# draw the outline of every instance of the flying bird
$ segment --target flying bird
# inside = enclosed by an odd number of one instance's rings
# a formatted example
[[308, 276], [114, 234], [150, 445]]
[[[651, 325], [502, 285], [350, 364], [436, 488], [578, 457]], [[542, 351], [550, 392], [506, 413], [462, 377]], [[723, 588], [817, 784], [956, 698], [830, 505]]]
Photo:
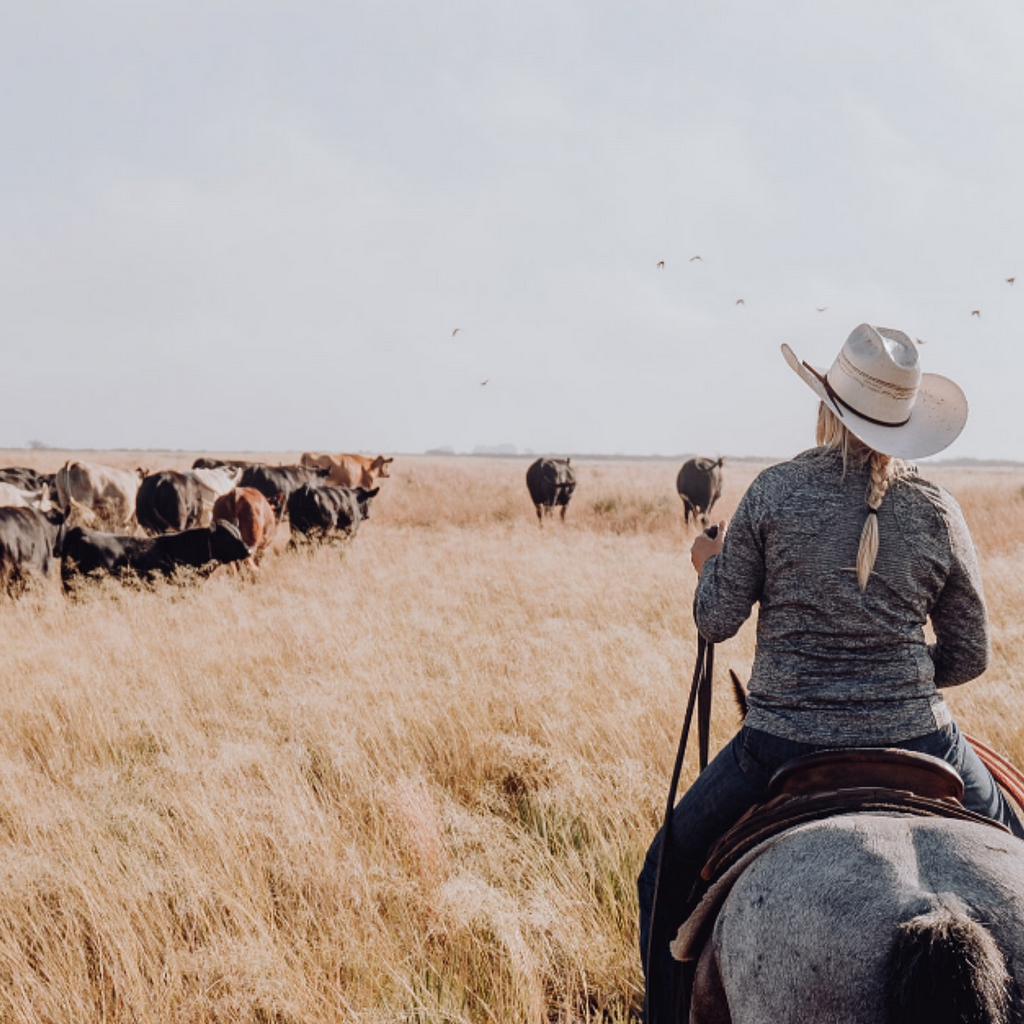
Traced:
[[698, 255], [694, 255], [696, 256], [691, 257], [689, 261], [690, 262], [696, 261], [700, 261], [703, 262], [702, 256]]
[[980, 310], [973, 310], [971, 314], [972, 316], [979, 317], [979, 319], [981, 314]]
[[922, 345], [927, 343], [924, 339], [916, 338], [915, 340], [917, 344]]
[[1015, 277], [1008, 277], [1007, 279], [1006, 277], [1006, 282], [1012, 285], [1015, 281]]
[[480, 386], [484, 386], [489, 383], [489, 379], [486, 379], [480, 382]]
[[829, 308], [827, 307], [815, 307], [817, 312], [821, 313], [827, 310]]
[[456, 327], [452, 332], [452, 337], [454, 337], [461, 329], [462, 328]]
[[742, 299], [737, 299], [735, 304], [738, 305], [745, 305], [745, 301], [741, 298]]
[[661, 260], [656, 263], [657, 268], [664, 269], [665, 265], [665, 260]]

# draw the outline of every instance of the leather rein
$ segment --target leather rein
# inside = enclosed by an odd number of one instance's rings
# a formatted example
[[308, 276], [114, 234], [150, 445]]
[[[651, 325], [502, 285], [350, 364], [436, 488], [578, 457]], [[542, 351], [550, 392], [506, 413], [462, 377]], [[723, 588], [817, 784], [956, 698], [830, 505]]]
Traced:
[[698, 634], [698, 653], [668, 794], [658, 853], [646, 954], [648, 980], [645, 990], [644, 1019], [650, 1021], [649, 1007], [651, 982], [656, 977], [652, 957], [654, 942], [656, 913], [667, 849], [671, 840], [671, 819], [695, 708], [697, 712], [699, 767], [701, 773], [708, 765], [712, 683], [714, 660], [714, 645]]

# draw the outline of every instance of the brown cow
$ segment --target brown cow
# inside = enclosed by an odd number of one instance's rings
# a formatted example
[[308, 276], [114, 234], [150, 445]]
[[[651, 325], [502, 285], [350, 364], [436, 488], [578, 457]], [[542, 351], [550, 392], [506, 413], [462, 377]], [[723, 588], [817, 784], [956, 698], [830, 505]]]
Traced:
[[302, 456], [300, 461], [303, 466], [327, 470], [328, 474], [322, 482], [334, 486], [354, 488], [361, 487], [368, 490], [374, 488], [377, 478], [389, 478], [389, 466], [393, 458], [380, 455], [374, 458], [355, 454], [341, 453], [333, 455], [306, 452]]
[[283, 495], [278, 495], [273, 505], [258, 489], [242, 486], [220, 496], [214, 503], [212, 514], [213, 521], [227, 521], [235, 524], [250, 551], [250, 556], [246, 563], [255, 571], [263, 555], [275, 536]]

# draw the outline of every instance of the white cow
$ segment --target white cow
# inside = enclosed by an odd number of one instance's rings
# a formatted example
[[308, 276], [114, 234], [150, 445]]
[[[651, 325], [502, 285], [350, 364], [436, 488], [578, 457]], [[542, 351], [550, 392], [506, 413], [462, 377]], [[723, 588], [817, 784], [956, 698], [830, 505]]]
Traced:
[[44, 512], [50, 510], [51, 506], [46, 490], [36, 492], [23, 490], [10, 483], [0, 482], [0, 507], [32, 507]]
[[193, 469], [188, 471], [189, 475], [194, 478], [199, 486], [202, 500], [202, 514], [199, 526], [208, 526], [212, 521], [213, 506], [218, 498], [234, 489], [243, 471], [242, 467], [224, 466], [212, 469]]
[[146, 470], [126, 471], [98, 464], [70, 460], [56, 473], [55, 480], [59, 506], [69, 517], [89, 525], [102, 524], [117, 530], [131, 525], [135, 518], [137, 492]]

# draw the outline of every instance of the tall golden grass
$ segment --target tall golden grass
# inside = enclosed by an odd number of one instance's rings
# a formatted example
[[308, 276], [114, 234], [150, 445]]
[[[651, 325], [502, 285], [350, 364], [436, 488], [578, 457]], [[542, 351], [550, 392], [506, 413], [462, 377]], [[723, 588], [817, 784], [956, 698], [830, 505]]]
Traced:
[[[55, 582], [0, 606], [0, 1022], [462, 1022], [623, 1021], [636, 1018], [640, 989], [634, 884], [642, 857], [660, 817], [694, 654], [688, 540], [670, 462], [582, 462], [567, 522], [538, 526], [523, 483], [527, 461], [400, 457], [357, 538], [342, 551], [276, 552], [257, 581], [218, 573], [201, 586], [140, 591], [102, 585], [79, 602], [65, 602]], [[1024, 472], [935, 471], [961, 498], [979, 548], [994, 625], [995, 659], [985, 678], [949, 695], [966, 729], [1024, 761], [1024, 727], [1017, 712], [1024, 689]], [[95, 461], [173, 469], [191, 463], [182, 453], [102, 453]], [[719, 651], [719, 664], [745, 674], [754, 650], [750, 624]], [[728, 463], [721, 513], [728, 516], [759, 466]], [[738, 718], [720, 686], [714, 713], [716, 747], [734, 731]], [[34, 455], [39, 469], [56, 469], [61, 453]], [[26, 461], [25, 453], [0, 453], [5, 465]]]

